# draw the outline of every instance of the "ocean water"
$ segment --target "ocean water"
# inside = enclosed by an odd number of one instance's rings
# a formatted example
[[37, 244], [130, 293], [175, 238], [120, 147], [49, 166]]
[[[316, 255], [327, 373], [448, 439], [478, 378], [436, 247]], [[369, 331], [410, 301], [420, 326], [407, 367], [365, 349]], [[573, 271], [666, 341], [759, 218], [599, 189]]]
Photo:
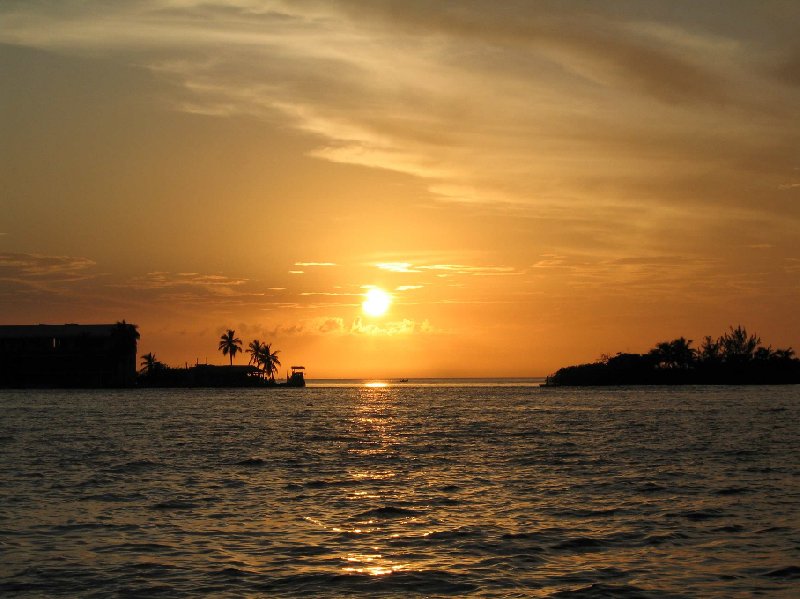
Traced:
[[800, 597], [800, 389], [796, 387], [707, 387], [576, 389], [541, 388], [523, 382], [413, 382], [381, 386], [337, 382], [299, 389], [243, 390], [0, 391], [0, 595], [29, 597], [274, 596], [685, 597]]

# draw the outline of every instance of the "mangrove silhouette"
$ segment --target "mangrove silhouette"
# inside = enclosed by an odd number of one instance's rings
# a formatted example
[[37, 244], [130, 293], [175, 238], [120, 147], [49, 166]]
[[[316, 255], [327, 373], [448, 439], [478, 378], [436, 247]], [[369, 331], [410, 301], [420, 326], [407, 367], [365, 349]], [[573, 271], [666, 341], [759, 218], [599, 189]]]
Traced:
[[735, 385], [758, 384], [800, 384], [800, 362], [792, 348], [776, 349], [762, 345], [760, 337], [750, 334], [740, 325], [715, 339], [706, 335], [699, 348], [691, 348], [692, 341], [683, 337], [658, 343], [646, 354], [618, 353], [614, 356], [603, 355], [597, 362], [564, 367], [548, 377], [545, 384], [551, 386], [677, 385], [696, 384]]

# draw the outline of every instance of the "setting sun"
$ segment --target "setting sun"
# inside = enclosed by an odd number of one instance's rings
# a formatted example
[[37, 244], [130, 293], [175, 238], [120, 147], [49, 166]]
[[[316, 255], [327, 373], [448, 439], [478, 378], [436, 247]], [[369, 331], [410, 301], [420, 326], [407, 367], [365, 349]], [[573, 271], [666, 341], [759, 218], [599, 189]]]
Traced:
[[372, 288], [365, 294], [366, 298], [362, 305], [362, 310], [366, 315], [374, 317], [381, 316], [387, 312], [392, 300], [392, 296], [388, 293], [378, 288]]

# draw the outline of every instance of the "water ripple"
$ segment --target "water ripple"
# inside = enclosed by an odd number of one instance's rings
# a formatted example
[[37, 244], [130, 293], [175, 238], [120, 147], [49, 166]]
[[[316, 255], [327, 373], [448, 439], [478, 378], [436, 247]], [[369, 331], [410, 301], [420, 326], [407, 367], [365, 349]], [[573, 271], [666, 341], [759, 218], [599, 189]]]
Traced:
[[542, 389], [531, 387], [417, 387], [410, 385], [380, 388], [337, 387], [288, 390], [151, 390], [108, 392], [0, 392], [0, 594], [83, 597], [128, 596], [384, 596], [578, 597], [795, 596], [800, 578], [800, 429], [800, 398], [794, 388]]

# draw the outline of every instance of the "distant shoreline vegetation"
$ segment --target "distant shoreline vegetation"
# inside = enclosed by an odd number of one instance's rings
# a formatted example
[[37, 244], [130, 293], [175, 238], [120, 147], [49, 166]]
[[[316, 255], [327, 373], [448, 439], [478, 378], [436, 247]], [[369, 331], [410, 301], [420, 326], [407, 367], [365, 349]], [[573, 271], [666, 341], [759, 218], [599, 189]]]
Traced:
[[750, 334], [740, 325], [715, 339], [707, 335], [698, 348], [692, 348], [693, 341], [682, 337], [669, 341], [659, 342], [646, 354], [618, 353], [613, 356], [603, 355], [597, 362], [564, 367], [546, 378], [546, 386], [590, 386], [719, 384], [745, 385], [750, 384], [800, 384], [800, 362], [792, 348], [776, 349], [762, 345], [760, 337]]

